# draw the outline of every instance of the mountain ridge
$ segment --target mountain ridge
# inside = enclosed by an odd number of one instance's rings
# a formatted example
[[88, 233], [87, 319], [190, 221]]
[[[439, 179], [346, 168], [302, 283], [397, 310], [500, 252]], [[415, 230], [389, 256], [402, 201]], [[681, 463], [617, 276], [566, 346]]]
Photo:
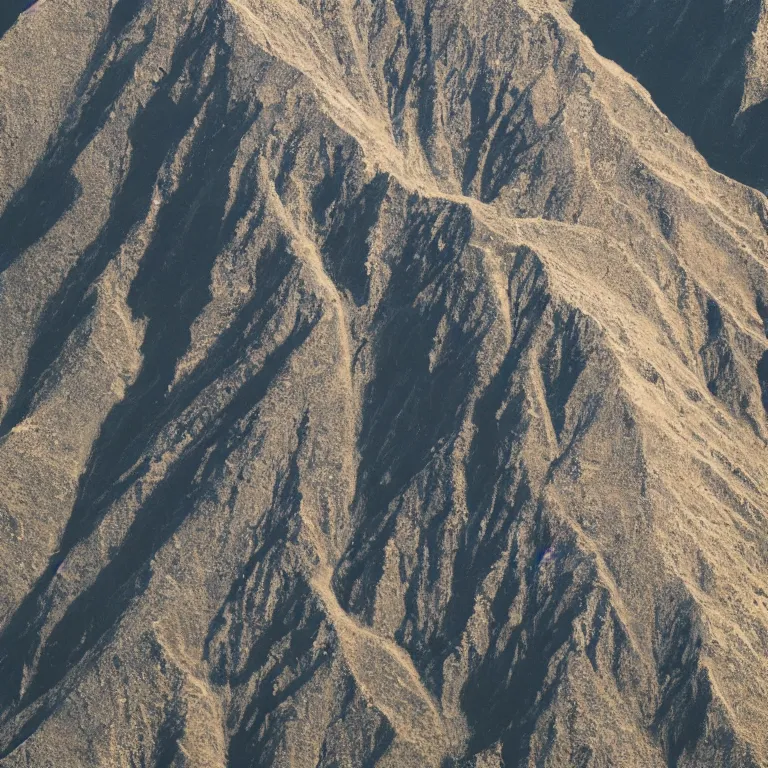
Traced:
[[[2, 504], [6, 561], [30, 563], [32, 573], [6, 569], [0, 651], [3, 764], [262, 765], [763, 765], [766, 625], [763, 381], [766, 207], [764, 196], [714, 173], [631, 79], [596, 55], [558, 3], [423, 3], [354, 4], [121, 2], [70, 4], [72, 15], [101, 11], [68, 119], [48, 146], [36, 135], [6, 175], [13, 187], [2, 214], [4, 347], [2, 471], [8, 482]], [[50, 2], [2, 38], [3, 71], [19, 36], [45, 32], [55, 16]], [[16, 226], [41, 208], [46, 232], [36, 240]]]

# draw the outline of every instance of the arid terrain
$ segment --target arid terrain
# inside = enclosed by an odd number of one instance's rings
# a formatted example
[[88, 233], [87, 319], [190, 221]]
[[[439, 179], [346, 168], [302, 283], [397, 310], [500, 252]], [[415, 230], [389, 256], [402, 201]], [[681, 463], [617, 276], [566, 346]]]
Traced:
[[765, 768], [768, 759], [768, 199], [768, 15], [759, 0], [636, 0], [42, 0], [31, 6], [9, 0], [0, 14], [0, 760], [1, 768], [515, 768], [519, 767]]

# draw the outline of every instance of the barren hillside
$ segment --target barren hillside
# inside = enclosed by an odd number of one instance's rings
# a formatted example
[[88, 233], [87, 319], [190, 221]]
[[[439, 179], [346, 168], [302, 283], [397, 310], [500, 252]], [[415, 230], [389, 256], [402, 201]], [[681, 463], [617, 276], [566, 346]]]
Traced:
[[43, 0], [8, 23], [0, 47], [0, 760], [2, 768], [108, 766], [130, 768], [623, 766], [768, 767], [768, 201], [761, 193], [715, 172], [631, 75], [598, 54], [561, 0]]

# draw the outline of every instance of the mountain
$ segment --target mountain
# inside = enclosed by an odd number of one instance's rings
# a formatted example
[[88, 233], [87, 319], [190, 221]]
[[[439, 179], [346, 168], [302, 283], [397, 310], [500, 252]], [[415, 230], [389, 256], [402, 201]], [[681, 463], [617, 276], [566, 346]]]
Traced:
[[[582, 11], [553, 0], [46, 0], [18, 15], [0, 40], [0, 743], [0, 766], [294, 767], [709, 766], [768, 766], [768, 281], [768, 202], [763, 194], [715, 171], [631, 75], [595, 52]], [[669, 84], [689, 81], [675, 68]]]

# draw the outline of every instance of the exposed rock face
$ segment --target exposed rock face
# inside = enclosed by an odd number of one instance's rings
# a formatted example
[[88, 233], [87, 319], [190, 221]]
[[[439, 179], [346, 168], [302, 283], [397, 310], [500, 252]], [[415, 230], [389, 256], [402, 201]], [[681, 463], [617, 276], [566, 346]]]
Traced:
[[648, 88], [660, 108], [685, 132], [692, 136], [699, 149], [717, 170], [764, 190], [768, 189], [768, 11], [765, 0], [706, 0], [694, 3], [682, 0], [568, 0], [574, 17], [593, 40], [600, 53], [618, 62]]
[[0, 271], [0, 551], [0, 766], [14, 766], [762, 766], [768, 764], [768, 420], [768, 206], [763, 195], [713, 172], [632, 78], [596, 54], [559, 0], [117, 0], [49, 1], [24, 14], [0, 40]]

